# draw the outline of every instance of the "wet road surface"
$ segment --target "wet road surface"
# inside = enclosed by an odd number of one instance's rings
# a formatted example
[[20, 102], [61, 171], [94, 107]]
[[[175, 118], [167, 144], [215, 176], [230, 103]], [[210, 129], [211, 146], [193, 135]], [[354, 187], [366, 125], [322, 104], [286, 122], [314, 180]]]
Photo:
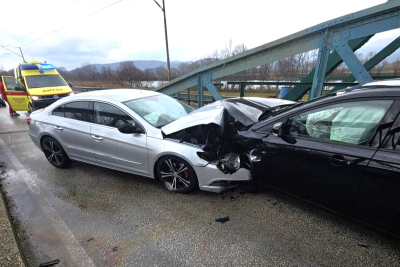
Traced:
[[[25, 256], [29, 265], [36, 266], [49, 260], [60, 259], [58, 266], [400, 266], [400, 241], [359, 223], [278, 192], [264, 190], [257, 194], [247, 194], [238, 189], [221, 194], [216, 194], [199, 191], [188, 195], [168, 193], [158, 181], [82, 163], [73, 163], [69, 169], [56, 169], [47, 162], [42, 152], [33, 145], [27, 132], [26, 113], [21, 112], [20, 118], [10, 118], [3, 107], [0, 111], [0, 162], [6, 162], [7, 166], [1, 178], [2, 189], [10, 205]], [[215, 222], [215, 219], [228, 216], [230, 220], [224, 223]]]

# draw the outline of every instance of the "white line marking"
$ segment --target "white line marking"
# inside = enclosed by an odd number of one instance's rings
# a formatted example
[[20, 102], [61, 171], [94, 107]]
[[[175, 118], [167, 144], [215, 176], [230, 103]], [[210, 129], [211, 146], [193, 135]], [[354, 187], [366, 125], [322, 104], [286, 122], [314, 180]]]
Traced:
[[54, 229], [58, 234], [62, 242], [68, 251], [72, 258], [78, 266], [95, 266], [91, 258], [89, 257], [84, 249], [61, 218], [58, 213], [53, 207], [45, 195], [41, 193], [40, 188], [33, 179], [31, 179], [28, 172], [0, 137], [0, 146], [10, 160], [15, 169], [18, 170], [18, 174], [23, 178], [23, 180], [27, 185], [29, 189], [33, 194], [38, 195], [37, 200], [44, 213]]

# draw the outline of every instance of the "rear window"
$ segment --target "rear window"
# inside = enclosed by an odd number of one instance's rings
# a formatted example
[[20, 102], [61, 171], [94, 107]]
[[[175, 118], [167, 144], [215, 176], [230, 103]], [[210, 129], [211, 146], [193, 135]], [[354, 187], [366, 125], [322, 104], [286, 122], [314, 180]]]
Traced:
[[64, 105], [60, 106], [53, 110], [52, 115], [54, 116], [63, 117], [76, 120], [88, 122], [94, 122], [93, 106], [93, 102], [83, 101], [78, 101], [74, 102], [71, 102]]

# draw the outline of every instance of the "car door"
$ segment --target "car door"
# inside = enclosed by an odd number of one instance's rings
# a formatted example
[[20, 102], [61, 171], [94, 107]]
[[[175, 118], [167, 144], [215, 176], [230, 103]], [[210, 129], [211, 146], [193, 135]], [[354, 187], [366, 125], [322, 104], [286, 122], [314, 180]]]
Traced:
[[[94, 145], [97, 162], [108, 167], [120, 169], [141, 174], [149, 174], [147, 150], [147, 137], [143, 128], [130, 116], [116, 106], [109, 103], [95, 102], [94, 105], [94, 123], [91, 128], [91, 133]], [[127, 134], [121, 133], [118, 129], [118, 127], [125, 124], [130, 124], [141, 128], [143, 133]]]
[[387, 229], [399, 235], [400, 235], [400, 193], [399, 195], [400, 184], [400, 101], [397, 101], [392, 111], [392, 120], [395, 121], [385, 138], [381, 146], [370, 162], [360, 186], [357, 199], [356, 210], [363, 218], [373, 224]]
[[368, 163], [377, 149], [371, 141], [375, 132], [393, 101], [389, 100], [372, 100], [370, 101], [353, 101], [331, 104], [302, 112], [291, 116], [285, 120], [284, 133], [283, 138], [271, 135], [264, 139], [264, 155], [262, 161], [265, 175], [263, 179], [267, 182], [277, 187], [317, 203], [334, 207], [347, 208], [354, 204], [359, 184]]
[[25, 87], [13, 77], [9, 76], [2, 76], [2, 80], [6, 95], [7, 95], [7, 99], [12, 108], [16, 111], [28, 111], [28, 105], [29, 99], [27, 91]]
[[93, 144], [90, 130], [91, 124], [94, 120], [93, 115], [93, 102], [87, 101], [74, 101], [59, 106], [52, 111], [52, 125], [50, 130], [54, 137], [59, 141], [70, 158], [90, 163], [96, 163]]

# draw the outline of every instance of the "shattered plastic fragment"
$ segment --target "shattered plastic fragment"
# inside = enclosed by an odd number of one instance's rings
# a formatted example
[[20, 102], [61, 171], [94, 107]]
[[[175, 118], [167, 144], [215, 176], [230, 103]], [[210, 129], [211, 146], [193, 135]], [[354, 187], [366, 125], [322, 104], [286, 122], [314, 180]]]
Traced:
[[225, 217], [224, 217], [216, 219], [215, 221], [218, 222], [222, 223], [222, 224], [226, 222], [230, 221], [229, 216]]

